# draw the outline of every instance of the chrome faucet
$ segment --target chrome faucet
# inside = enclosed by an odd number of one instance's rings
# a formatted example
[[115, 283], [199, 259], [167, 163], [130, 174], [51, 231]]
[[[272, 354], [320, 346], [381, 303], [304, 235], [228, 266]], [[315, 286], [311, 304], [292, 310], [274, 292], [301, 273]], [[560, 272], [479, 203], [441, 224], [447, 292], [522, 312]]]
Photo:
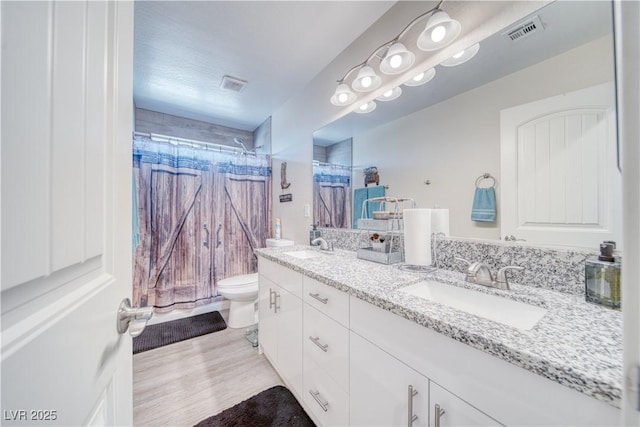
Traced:
[[510, 290], [508, 279], [506, 272], [509, 270], [524, 270], [524, 268], [519, 266], [506, 266], [499, 269], [495, 278], [486, 264], [481, 262], [474, 262], [472, 263], [460, 257], [455, 257], [456, 260], [467, 263], [467, 267], [465, 280], [470, 283], [507, 290]]
[[333, 241], [328, 242], [324, 239], [320, 237], [316, 238], [311, 241], [311, 245], [315, 246], [319, 245], [320, 246], [320, 250], [330, 251], [334, 251]]

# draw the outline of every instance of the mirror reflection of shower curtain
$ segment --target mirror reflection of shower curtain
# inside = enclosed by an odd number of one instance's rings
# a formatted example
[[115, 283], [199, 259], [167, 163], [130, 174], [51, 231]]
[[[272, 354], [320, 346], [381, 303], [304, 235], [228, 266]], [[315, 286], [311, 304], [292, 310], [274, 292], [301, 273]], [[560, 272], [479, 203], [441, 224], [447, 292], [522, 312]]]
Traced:
[[140, 243], [134, 250], [133, 301], [135, 306], [154, 306], [157, 312], [164, 312], [179, 308], [191, 308], [220, 299], [215, 286], [216, 281], [232, 275], [251, 273], [257, 271], [257, 261], [252, 249], [263, 246], [269, 233], [271, 194], [271, 168], [268, 156], [246, 156], [157, 142], [137, 136], [133, 142], [134, 171], [138, 200]]
[[318, 164], [314, 163], [313, 167], [314, 185], [314, 222], [322, 227], [345, 228], [350, 228], [351, 208], [351, 168], [343, 166], [331, 164]]

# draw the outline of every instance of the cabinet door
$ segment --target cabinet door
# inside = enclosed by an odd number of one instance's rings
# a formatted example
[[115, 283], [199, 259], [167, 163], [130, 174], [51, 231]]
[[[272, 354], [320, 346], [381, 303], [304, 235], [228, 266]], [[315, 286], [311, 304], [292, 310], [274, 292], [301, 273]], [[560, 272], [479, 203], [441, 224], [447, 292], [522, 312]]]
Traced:
[[[435, 383], [430, 381], [430, 413], [429, 426], [436, 426], [445, 427], [454, 426], [498, 426], [503, 425], [498, 422]], [[438, 415], [436, 409], [437, 404], [440, 411], [439, 422], [435, 422]]]
[[[424, 426], [428, 425], [428, 414], [429, 384], [428, 379], [353, 332], [350, 332], [350, 425], [355, 426]], [[417, 393], [410, 397], [410, 387]], [[413, 422], [409, 420], [414, 417]]]
[[276, 298], [277, 338], [277, 349], [278, 353], [277, 370], [285, 380], [294, 390], [300, 396], [302, 388], [302, 368], [303, 348], [302, 333], [303, 305], [302, 300], [281, 287], [278, 287]]
[[277, 327], [275, 313], [273, 305], [278, 286], [261, 274], [259, 276], [259, 343], [263, 351], [274, 364], [277, 360]]

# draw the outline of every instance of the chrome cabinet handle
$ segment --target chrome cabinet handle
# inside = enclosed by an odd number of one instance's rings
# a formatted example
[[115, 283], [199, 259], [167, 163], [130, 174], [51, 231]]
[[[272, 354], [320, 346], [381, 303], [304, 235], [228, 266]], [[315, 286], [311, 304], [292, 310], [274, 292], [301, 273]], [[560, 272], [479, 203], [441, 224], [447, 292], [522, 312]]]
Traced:
[[124, 334], [128, 329], [130, 335], [133, 337], [140, 335], [153, 315], [153, 307], [145, 307], [135, 308], [131, 306], [131, 302], [129, 298], [125, 298], [120, 303], [117, 314], [117, 330], [119, 334]]
[[309, 392], [317, 403], [319, 404], [322, 409], [326, 412], [328, 411], [328, 407], [329, 403], [321, 398], [320, 393], [317, 391], [309, 390]]
[[445, 410], [441, 408], [439, 404], [435, 404], [434, 424], [434, 427], [440, 427], [441, 417], [445, 414]]
[[328, 344], [324, 344], [324, 345], [319, 342], [319, 337], [315, 337], [309, 336], [309, 340], [310, 340], [323, 351], [326, 352], [328, 351]]
[[320, 294], [318, 293], [309, 293], [310, 296], [315, 299], [319, 301], [324, 304], [327, 304], [328, 302], [328, 297], [324, 298], [320, 297]]
[[270, 288], [269, 290], [270, 294], [269, 299], [269, 309], [272, 309], [275, 305], [275, 300], [274, 296], [275, 292]]
[[418, 417], [417, 415], [413, 414], [413, 400], [414, 396], [418, 393], [418, 391], [414, 389], [412, 385], [408, 385], [408, 416], [407, 423], [408, 427], [412, 427], [413, 423]]
[[274, 313], [278, 313], [276, 312], [281, 308], [279, 304], [280, 299], [281, 295], [276, 291], [274, 291], [274, 296], [275, 294], [274, 301]]

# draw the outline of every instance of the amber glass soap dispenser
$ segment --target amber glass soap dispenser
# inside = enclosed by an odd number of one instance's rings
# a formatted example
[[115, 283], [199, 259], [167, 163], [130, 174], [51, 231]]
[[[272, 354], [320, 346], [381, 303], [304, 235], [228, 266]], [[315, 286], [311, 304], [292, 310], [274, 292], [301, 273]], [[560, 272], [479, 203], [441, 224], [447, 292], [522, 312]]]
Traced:
[[586, 260], [585, 273], [586, 301], [619, 310], [621, 306], [621, 266], [620, 259], [613, 256], [613, 251], [615, 248], [615, 242], [610, 241], [606, 241], [600, 244], [600, 255], [591, 257]]

